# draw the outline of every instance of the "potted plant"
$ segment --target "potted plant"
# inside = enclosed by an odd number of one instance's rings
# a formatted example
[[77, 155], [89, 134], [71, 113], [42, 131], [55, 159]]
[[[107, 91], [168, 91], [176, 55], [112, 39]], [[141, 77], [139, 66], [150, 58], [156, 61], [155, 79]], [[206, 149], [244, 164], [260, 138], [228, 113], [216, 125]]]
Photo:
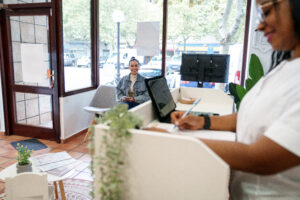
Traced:
[[[122, 170], [127, 163], [125, 163], [125, 153], [124, 149], [126, 144], [131, 137], [130, 129], [137, 128], [142, 125], [142, 120], [136, 116], [131, 112], [128, 111], [128, 104], [118, 104], [106, 112], [101, 118], [96, 120], [96, 124], [104, 124], [109, 126], [108, 132], [102, 136], [101, 145], [101, 152], [99, 157], [93, 158], [97, 161], [91, 163], [92, 173], [94, 172], [94, 169], [99, 169], [101, 174], [100, 183], [101, 187], [98, 191], [101, 197], [100, 200], [120, 199], [122, 191], [121, 186], [125, 181], [121, 175]], [[90, 152], [94, 157], [94, 126], [91, 126], [92, 130], [90, 148]], [[92, 198], [95, 199], [94, 194], [92, 191]]]
[[27, 146], [20, 145], [20, 143], [18, 143], [16, 149], [18, 153], [17, 160], [17, 173], [27, 172], [31, 172], [32, 170], [32, 164], [29, 159], [33, 150], [29, 150]]
[[234, 97], [234, 101], [236, 105], [237, 111], [239, 107], [241, 101], [245, 95], [264, 75], [264, 71], [262, 65], [258, 56], [254, 54], [251, 54], [249, 66], [249, 78], [246, 79], [246, 87], [244, 88], [243, 86], [232, 83], [229, 84], [229, 90], [230, 94]]

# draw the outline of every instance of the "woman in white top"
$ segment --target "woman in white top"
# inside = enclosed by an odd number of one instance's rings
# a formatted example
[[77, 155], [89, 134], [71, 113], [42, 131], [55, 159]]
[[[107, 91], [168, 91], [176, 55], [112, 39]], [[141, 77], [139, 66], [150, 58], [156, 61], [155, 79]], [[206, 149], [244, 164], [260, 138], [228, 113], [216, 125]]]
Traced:
[[260, 22], [257, 29], [264, 32], [265, 36], [275, 51], [282, 51], [289, 52], [289, 58], [282, 61], [278, 66], [265, 76], [246, 94], [241, 103], [238, 113], [225, 116], [200, 117], [191, 115], [181, 119], [183, 112], [175, 112], [171, 115], [173, 123], [177, 124], [180, 129], [198, 129], [227, 130], [236, 132], [237, 136], [237, 142], [232, 142], [208, 140], [201, 140], [206, 144], [226, 162], [227, 162], [234, 171], [231, 182], [231, 199], [300, 199], [300, 0], [257, 0], [257, 7], [260, 12]]

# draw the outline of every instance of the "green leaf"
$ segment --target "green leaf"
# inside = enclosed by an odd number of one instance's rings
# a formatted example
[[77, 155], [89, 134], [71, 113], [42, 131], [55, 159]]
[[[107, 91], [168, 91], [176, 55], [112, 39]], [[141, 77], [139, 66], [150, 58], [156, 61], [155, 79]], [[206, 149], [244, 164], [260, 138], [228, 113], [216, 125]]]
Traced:
[[246, 82], [246, 91], [248, 92], [255, 84], [255, 82], [251, 79], [247, 79]]
[[246, 93], [247, 92], [246, 89], [239, 85], [236, 85], [236, 90], [238, 95], [240, 99], [240, 102]]
[[232, 83], [229, 83], [229, 90], [230, 94], [234, 97], [234, 102], [237, 103], [241, 100], [240, 99], [237, 93], [236, 88], [236, 84]]
[[239, 101], [236, 105], [237, 111], [239, 109], [240, 103]]
[[261, 63], [259, 59], [255, 54], [251, 54], [250, 60], [249, 71], [249, 75], [254, 82], [254, 84], [264, 75], [264, 71]]

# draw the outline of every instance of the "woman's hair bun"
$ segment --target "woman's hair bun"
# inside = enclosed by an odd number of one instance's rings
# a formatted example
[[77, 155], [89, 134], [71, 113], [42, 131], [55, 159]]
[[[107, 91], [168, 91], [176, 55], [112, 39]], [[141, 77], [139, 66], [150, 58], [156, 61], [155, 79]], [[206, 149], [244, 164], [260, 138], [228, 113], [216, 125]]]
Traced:
[[134, 57], [131, 57], [129, 61], [129, 63], [130, 65], [130, 62], [135, 61], [139, 64], [137, 65], [140, 65], [139, 61]]

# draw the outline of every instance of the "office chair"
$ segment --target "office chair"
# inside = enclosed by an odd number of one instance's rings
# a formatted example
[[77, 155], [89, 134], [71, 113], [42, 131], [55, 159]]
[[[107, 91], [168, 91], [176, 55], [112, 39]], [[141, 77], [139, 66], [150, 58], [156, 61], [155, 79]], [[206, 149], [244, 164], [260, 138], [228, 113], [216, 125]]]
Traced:
[[[116, 105], [117, 101], [116, 93], [116, 89], [114, 86], [104, 85], [100, 85], [97, 90], [89, 106], [84, 107], [84, 111], [85, 109], [86, 111], [94, 114], [95, 115], [91, 125], [93, 125], [96, 123], [96, 119], [99, 117], [105, 112]], [[88, 130], [84, 139], [84, 142], [86, 142], [90, 134], [90, 130]]]

